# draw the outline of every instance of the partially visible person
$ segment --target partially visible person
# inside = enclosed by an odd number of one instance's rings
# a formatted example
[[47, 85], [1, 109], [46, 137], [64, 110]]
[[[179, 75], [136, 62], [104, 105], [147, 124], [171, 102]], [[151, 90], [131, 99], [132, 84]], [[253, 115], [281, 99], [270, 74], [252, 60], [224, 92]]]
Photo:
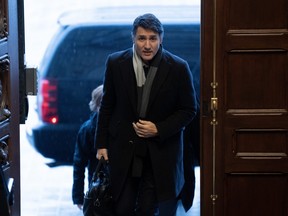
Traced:
[[97, 124], [96, 137], [97, 159], [103, 157], [109, 161], [111, 178], [112, 193], [115, 203], [114, 209], [117, 216], [175, 216], [179, 199], [185, 182], [183, 160], [183, 130], [192, 120], [196, 113], [196, 94], [191, 73], [187, 62], [164, 49], [162, 45], [164, 34], [164, 28], [160, 21], [151, 13], [138, 16], [134, 21], [132, 29], [132, 35], [133, 47], [109, 55], [107, 59], [102, 100]]
[[89, 107], [91, 112], [89, 119], [82, 124], [78, 132], [75, 147], [73, 162], [73, 176], [72, 199], [74, 204], [78, 206], [78, 208], [82, 210], [83, 206], [84, 197], [85, 175], [86, 166], [88, 169], [88, 183], [90, 184], [92, 177], [97, 165], [98, 161], [95, 156], [96, 152], [94, 145], [95, 133], [97, 118], [98, 113], [103, 92], [103, 85], [100, 86], [93, 90], [91, 94], [92, 97], [89, 103]]

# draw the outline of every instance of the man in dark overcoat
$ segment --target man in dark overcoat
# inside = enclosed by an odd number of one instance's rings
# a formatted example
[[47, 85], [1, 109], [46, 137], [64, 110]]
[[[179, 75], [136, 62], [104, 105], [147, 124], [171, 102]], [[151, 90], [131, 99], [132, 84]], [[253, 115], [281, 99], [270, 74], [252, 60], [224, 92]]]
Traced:
[[145, 14], [136, 18], [133, 24], [132, 35], [133, 47], [128, 49], [111, 54], [107, 59], [102, 100], [98, 118], [96, 137], [97, 158], [99, 159], [103, 156], [109, 162], [111, 170], [112, 192], [115, 203], [115, 214], [126, 216], [139, 215], [152, 216], [156, 215], [165, 216], [176, 216], [177, 203], [184, 184], [183, 157], [183, 130], [192, 120], [196, 112], [195, 90], [193, 84], [192, 76], [187, 62], [164, 49], [162, 45], [164, 30], [160, 21], [152, 14]]

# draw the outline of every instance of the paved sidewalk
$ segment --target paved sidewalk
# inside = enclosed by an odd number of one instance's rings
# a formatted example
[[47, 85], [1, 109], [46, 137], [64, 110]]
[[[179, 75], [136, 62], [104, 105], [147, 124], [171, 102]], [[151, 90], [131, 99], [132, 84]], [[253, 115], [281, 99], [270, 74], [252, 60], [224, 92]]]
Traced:
[[46, 165], [47, 160], [34, 150], [34, 148], [30, 145], [26, 139], [25, 134], [24, 126], [21, 125], [21, 131], [20, 135], [21, 139], [21, 207], [21, 216], [81, 216], [82, 212], [77, 207], [73, 205], [71, 197], [72, 179], [72, 166], [62, 166], [50, 168], [50, 167]]

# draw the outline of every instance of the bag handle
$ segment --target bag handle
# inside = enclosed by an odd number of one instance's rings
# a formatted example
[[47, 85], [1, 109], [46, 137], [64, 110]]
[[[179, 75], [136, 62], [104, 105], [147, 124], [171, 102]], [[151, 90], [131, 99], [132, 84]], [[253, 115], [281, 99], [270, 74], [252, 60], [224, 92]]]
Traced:
[[97, 175], [102, 167], [103, 167], [109, 162], [105, 160], [103, 156], [102, 156], [99, 161], [97, 165], [94, 173], [92, 178], [92, 182], [93, 182], [97, 179]]

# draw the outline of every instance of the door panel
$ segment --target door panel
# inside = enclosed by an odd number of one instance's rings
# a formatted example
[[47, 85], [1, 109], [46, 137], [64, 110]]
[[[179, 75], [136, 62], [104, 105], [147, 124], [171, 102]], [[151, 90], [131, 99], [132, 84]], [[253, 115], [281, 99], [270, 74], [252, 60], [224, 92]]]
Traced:
[[224, 102], [228, 113], [232, 115], [252, 113], [256, 115], [264, 112], [267, 113], [283, 114], [287, 113], [287, 73], [288, 69], [287, 54], [288, 53], [280, 51], [258, 50], [250, 50], [252, 49], [247, 50], [233, 50], [228, 53], [225, 63], [227, 67], [224, 73], [225, 78], [224, 83], [226, 85]]
[[224, 139], [225, 145], [225, 173], [242, 172], [277, 172], [279, 173], [288, 172], [287, 159], [288, 150], [287, 149], [288, 131], [281, 129], [262, 129], [242, 127], [246, 129], [225, 129]]
[[276, 0], [272, 1], [264, 0], [265, 1], [259, 0], [240, 0], [242, 1], [234, 0], [228, 0], [224, 2], [227, 11], [228, 19], [226, 20], [226, 24], [228, 27], [228, 29], [245, 30], [267, 29], [265, 30], [273, 29], [283, 29], [287, 28], [287, 0]]
[[[272, 174], [274, 173], [260, 174], [251, 173], [247, 174], [239, 174], [241, 175], [233, 174], [227, 175], [227, 181], [225, 196], [227, 200], [225, 204], [225, 215], [233, 216], [236, 215], [244, 215], [242, 216], [251, 215], [257, 216], [268, 215], [287, 215], [287, 207], [285, 202], [287, 195], [287, 177], [283, 174]], [[264, 194], [265, 192], [265, 196], [259, 196], [259, 194]], [[272, 188], [271, 185], [275, 185]]]
[[[201, 103], [202, 107], [201, 122], [202, 157], [201, 192], [202, 198], [201, 215], [238, 216], [271, 215], [288, 216], [288, 210], [288, 55], [288, 0], [283, 0], [202, 0], [202, 23], [201, 90], [202, 96]], [[211, 108], [207, 112], [206, 106]]]

